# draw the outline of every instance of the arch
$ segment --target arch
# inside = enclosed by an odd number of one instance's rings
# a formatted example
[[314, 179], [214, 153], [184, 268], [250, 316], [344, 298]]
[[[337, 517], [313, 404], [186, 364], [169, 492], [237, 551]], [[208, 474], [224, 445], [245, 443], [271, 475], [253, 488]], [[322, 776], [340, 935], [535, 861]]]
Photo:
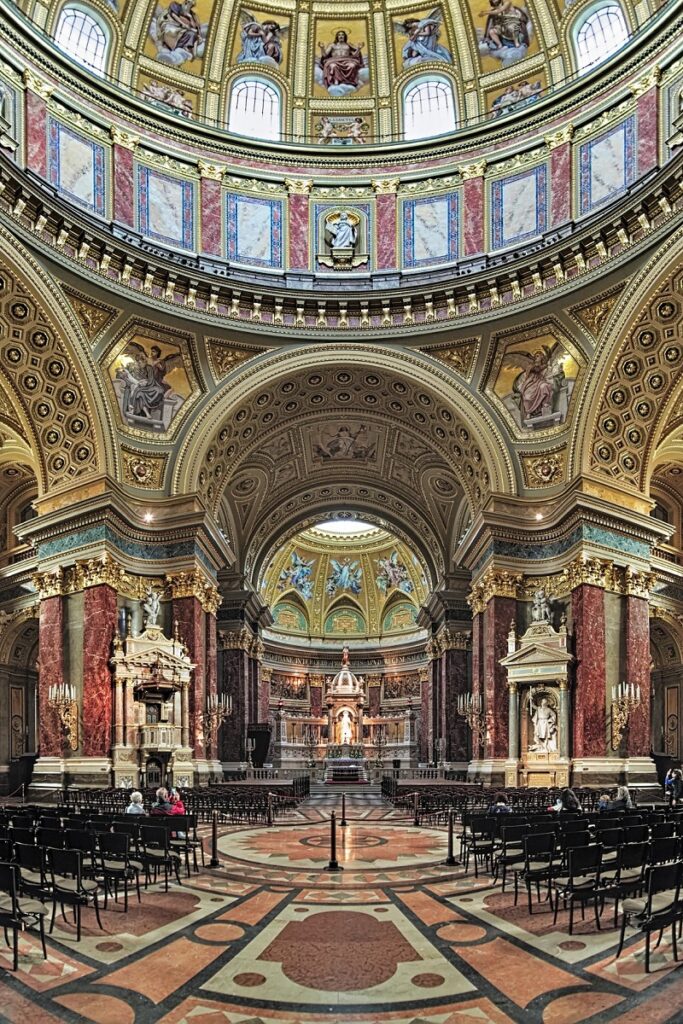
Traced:
[[229, 95], [227, 119], [227, 129], [234, 134], [280, 142], [282, 135], [282, 92], [277, 84], [265, 76], [250, 74], [239, 76], [233, 79]]
[[457, 126], [455, 95], [451, 79], [446, 75], [440, 74], [422, 75], [411, 78], [403, 87], [401, 93], [401, 102], [403, 133], [403, 138], [407, 141], [429, 138], [449, 133], [455, 130]]
[[108, 23], [96, 9], [82, 3], [66, 3], [59, 12], [54, 30], [54, 39], [57, 46], [78, 63], [97, 74], [102, 75], [106, 73], [109, 55], [111, 50], [112, 36]]
[[582, 11], [571, 25], [572, 50], [576, 67], [579, 72], [585, 72], [606, 60], [629, 41], [630, 34], [628, 25], [622, 6], [614, 0], [608, 0], [590, 6]]
[[272, 609], [273, 619], [273, 624], [271, 628], [277, 631], [292, 632], [303, 634], [310, 634], [310, 620], [308, 612], [304, 604], [299, 598], [295, 591], [288, 591], [282, 595]]

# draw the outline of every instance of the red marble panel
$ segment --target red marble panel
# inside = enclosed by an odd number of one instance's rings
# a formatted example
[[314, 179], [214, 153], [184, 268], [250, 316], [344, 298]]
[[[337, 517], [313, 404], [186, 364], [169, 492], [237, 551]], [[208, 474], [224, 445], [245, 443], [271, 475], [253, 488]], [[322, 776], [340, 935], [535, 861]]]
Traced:
[[133, 227], [135, 223], [134, 210], [134, 165], [133, 152], [125, 147], [115, 144], [113, 148], [114, 174], [114, 221]]
[[221, 255], [222, 218], [221, 182], [202, 177], [201, 184], [201, 229], [202, 251], [208, 254]]
[[484, 614], [484, 676], [487, 735], [485, 757], [490, 758], [508, 758], [508, 714], [509, 710], [507, 682], [507, 671], [499, 662], [508, 654], [507, 641], [511, 623], [516, 620], [516, 602], [514, 598], [494, 597], [487, 604]]
[[112, 689], [110, 663], [113, 639], [117, 623], [117, 596], [114, 589], [104, 584], [84, 590], [83, 632], [83, 668], [82, 729], [81, 748], [84, 756], [104, 757], [109, 755], [112, 742]]
[[463, 220], [464, 254], [468, 256], [483, 252], [485, 247], [484, 230], [484, 181], [482, 176], [464, 181], [463, 189]]
[[227, 649], [221, 652], [221, 690], [233, 697], [233, 714], [222, 727], [219, 736], [220, 759], [226, 761], [244, 760], [244, 747], [248, 710], [247, 690], [248, 686], [248, 658], [246, 652], [240, 649]]
[[637, 107], [637, 167], [639, 177], [658, 165], [658, 89], [654, 86], [638, 98]]
[[433, 754], [433, 733], [432, 710], [432, 686], [423, 682], [421, 689], [421, 701], [418, 737], [418, 757], [421, 762], [427, 762], [431, 761]]
[[376, 199], [377, 233], [376, 252], [378, 270], [394, 269], [396, 265], [396, 246], [397, 226], [396, 222], [397, 208], [397, 198], [395, 194], [379, 194]]
[[[310, 696], [310, 702], [311, 714], [317, 716], [322, 715], [322, 691], [323, 689], [321, 685], [311, 685], [309, 690]], [[372, 690], [377, 688], [369, 687], [371, 694]], [[372, 701], [372, 697], [370, 697], [370, 701]]]
[[[473, 697], [483, 697], [484, 687], [483, 681], [484, 661], [484, 653], [483, 642], [484, 638], [483, 613], [479, 612], [473, 615], [472, 630], [472, 691]], [[477, 758], [481, 754], [477, 745], [473, 742], [471, 753], [472, 758]]]
[[62, 752], [61, 730], [56, 716], [48, 705], [49, 686], [64, 683], [63, 660], [63, 599], [60, 595], [43, 599], [40, 604], [39, 619], [39, 681], [38, 685], [39, 743], [39, 752], [41, 756], [61, 756]]
[[202, 718], [206, 704], [205, 686], [206, 682], [206, 632], [205, 613], [198, 599], [194, 597], [173, 599], [173, 618], [178, 624], [179, 635], [188, 648], [191, 659], [195, 665], [190, 686], [189, 698], [190, 720], [190, 742], [196, 758], [204, 758], [206, 754], [203, 722]]
[[550, 163], [551, 185], [551, 226], [567, 223], [571, 218], [571, 144], [567, 142], [552, 150]]
[[468, 728], [465, 721], [457, 715], [457, 706], [458, 696], [468, 692], [467, 652], [463, 650], [450, 650], [445, 652], [443, 657], [445, 661], [444, 684], [445, 736], [447, 740], [446, 759], [452, 761], [468, 761]]
[[650, 721], [651, 713], [650, 670], [650, 640], [648, 603], [646, 599], [630, 595], [625, 598], [626, 671], [625, 680], [641, 687], [641, 705], [630, 717], [626, 738], [627, 742], [627, 751], [629, 756], [648, 756], [651, 745], [651, 734]]
[[606, 756], [605, 665], [605, 615], [603, 590], [595, 586], [581, 585], [572, 592], [572, 615], [575, 638], [576, 671], [574, 693], [573, 738], [573, 753], [575, 757]]
[[[217, 627], [215, 614], [206, 613], [206, 663], [205, 667], [206, 695], [217, 694]], [[218, 752], [211, 743], [209, 735], [207, 745], [207, 756], [214, 758], [218, 756]]]
[[289, 265], [291, 269], [305, 270], [309, 269], [309, 198], [305, 195], [290, 195], [289, 200]]
[[47, 105], [45, 100], [28, 89], [26, 95], [26, 128], [27, 150], [27, 166], [32, 172], [47, 179]]

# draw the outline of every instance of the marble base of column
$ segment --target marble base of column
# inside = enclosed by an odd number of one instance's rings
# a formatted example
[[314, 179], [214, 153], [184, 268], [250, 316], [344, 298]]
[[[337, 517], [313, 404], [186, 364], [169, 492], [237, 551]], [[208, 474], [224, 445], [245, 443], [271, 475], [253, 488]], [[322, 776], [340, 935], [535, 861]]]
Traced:
[[487, 786], [494, 788], [503, 788], [505, 785], [507, 759], [503, 758], [484, 758], [471, 761], [468, 768], [467, 779], [468, 782], [479, 782]]
[[65, 762], [62, 757], [54, 756], [43, 756], [36, 760], [28, 792], [28, 799], [44, 801], [57, 798], [54, 790], [64, 788], [64, 768]]
[[572, 786], [604, 787], [605, 790], [613, 790], [619, 783], [624, 783], [634, 790], [639, 801], [649, 800], [661, 797], [661, 788], [658, 783], [655, 765], [650, 757], [629, 757], [599, 758], [575, 758], [572, 763]]
[[112, 750], [112, 760], [113, 784], [114, 788], [120, 788], [128, 779], [132, 788], [139, 788], [140, 782], [139, 755], [137, 749], [121, 744], [115, 744]]
[[[209, 781], [213, 781], [217, 778], [222, 780], [223, 776], [223, 767], [221, 762], [212, 758], [192, 758], [192, 768], [195, 786], [207, 786]], [[178, 771], [177, 767], [174, 772], [177, 777]]]
[[629, 756], [624, 761], [624, 772], [627, 785], [632, 792], [636, 794], [640, 803], [656, 799], [661, 799], [662, 790], [658, 780], [655, 763], [650, 756]]
[[505, 765], [505, 787], [517, 787], [519, 784], [519, 774], [521, 763], [518, 759], [509, 759]]
[[39, 793], [46, 799], [50, 790], [72, 787], [106, 789], [112, 784], [112, 761], [110, 757], [89, 757], [72, 755], [66, 760], [60, 757], [41, 757], [36, 761], [29, 793], [30, 797], [37, 799]]

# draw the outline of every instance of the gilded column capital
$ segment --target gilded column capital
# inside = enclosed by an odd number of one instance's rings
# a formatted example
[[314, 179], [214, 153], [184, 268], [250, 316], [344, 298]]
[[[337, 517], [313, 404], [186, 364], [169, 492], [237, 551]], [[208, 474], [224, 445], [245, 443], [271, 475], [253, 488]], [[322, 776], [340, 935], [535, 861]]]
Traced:
[[471, 634], [467, 632], [454, 632], [444, 626], [437, 635], [437, 638], [442, 652], [450, 650], [467, 650], [471, 642]]
[[628, 596], [636, 596], [641, 598], [648, 599], [651, 591], [656, 582], [657, 578], [655, 572], [633, 570], [629, 565], [624, 571], [624, 594]]
[[55, 569], [45, 572], [37, 572], [32, 575], [31, 582], [38, 595], [40, 601], [55, 596], [61, 596], [64, 592], [64, 571], [61, 566]]
[[421, 668], [418, 672], [418, 679], [421, 684], [425, 684], [429, 682], [430, 674], [428, 668]]
[[572, 140], [575, 130], [573, 124], [568, 124], [553, 132], [543, 137], [547, 147], [551, 151]]
[[662, 69], [655, 65], [648, 73], [635, 82], [631, 84], [630, 88], [632, 93], [635, 98], [639, 97], [655, 86], [657, 86], [661, 80], [662, 74]]
[[376, 179], [371, 181], [371, 184], [376, 194], [396, 194], [400, 183], [400, 178], [391, 178], [389, 179]]
[[101, 585], [107, 585], [111, 587], [118, 593], [124, 592], [129, 593], [132, 587], [132, 582], [129, 575], [121, 564], [105, 552], [102, 556], [77, 563], [73, 570], [69, 575], [69, 589], [75, 592]]
[[324, 674], [317, 673], [309, 674], [309, 685], [314, 686], [323, 686], [324, 684], [325, 678]]
[[226, 650], [238, 650], [249, 651], [253, 642], [253, 634], [247, 625], [243, 625], [238, 631], [218, 631], [218, 643], [221, 649]]
[[265, 646], [260, 636], [254, 636], [250, 649], [251, 656], [260, 663], [262, 663], [265, 652]]
[[262, 666], [261, 671], [261, 678], [262, 682], [266, 683], [270, 683], [272, 679], [273, 670], [269, 667]]
[[201, 178], [218, 181], [222, 181], [224, 173], [226, 172], [226, 167], [222, 165], [200, 159], [197, 164], [198, 170]]
[[440, 656], [442, 652], [441, 646], [438, 637], [429, 637], [426, 643], [426, 647], [425, 649], [427, 657], [429, 661], [437, 660]]
[[467, 600], [474, 614], [483, 611], [490, 600], [494, 597], [503, 597], [517, 599], [525, 581], [522, 573], [513, 573], [507, 570], [500, 570], [489, 568], [472, 588]]
[[365, 679], [368, 686], [380, 686], [383, 678], [381, 674], [373, 674], [365, 676]]
[[113, 143], [119, 145], [123, 148], [133, 151], [135, 151], [141, 140], [139, 136], [124, 130], [113, 124], [110, 128], [110, 132]]
[[208, 613], [215, 615], [222, 599], [216, 586], [210, 581], [198, 569], [190, 572], [181, 571], [174, 574], [169, 574], [164, 578], [172, 600], [193, 597], [199, 601], [203, 610]]
[[463, 181], [469, 180], [484, 176], [488, 162], [484, 159], [483, 160], [463, 165], [459, 168]]
[[50, 98], [54, 90], [54, 87], [38, 76], [33, 73], [30, 69], [25, 69], [22, 74], [23, 82], [28, 89], [46, 101]]
[[313, 185], [312, 179], [293, 179], [285, 178], [285, 185], [290, 195], [309, 195]]
[[587, 558], [583, 556], [578, 556], [565, 568], [564, 573], [566, 577], [568, 590], [572, 591], [581, 585], [590, 585], [608, 589], [614, 581], [614, 566], [612, 562], [596, 558]]

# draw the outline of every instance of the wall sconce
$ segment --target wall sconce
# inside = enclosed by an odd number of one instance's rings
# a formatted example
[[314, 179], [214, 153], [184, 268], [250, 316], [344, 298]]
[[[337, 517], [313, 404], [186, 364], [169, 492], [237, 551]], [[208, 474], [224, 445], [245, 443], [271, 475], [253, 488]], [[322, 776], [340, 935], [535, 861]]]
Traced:
[[206, 708], [203, 715], [204, 728], [208, 731], [212, 733], [230, 717], [233, 715], [233, 700], [232, 695], [211, 693], [206, 697]]
[[485, 721], [480, 694], [458, 694], [457, 709], [457, 714], [465, 720], [472, 733], [472, 746], [483, 746], [486, 736]]
[[612, 687], [611, 712], [611, 745], [614, 750], [619, 748], [623, 734], [627, 727], [631, 715], [642, 703], [640, 685], [627, 683], [622, 681], [619, 685]]
[[63, 745], [73, 751], [77, 750], [79, 745], [78, 708], [75, 687], [71, 684], [60, 683], [48, 686], [48, 705], [57, 715], [61, 728]]

